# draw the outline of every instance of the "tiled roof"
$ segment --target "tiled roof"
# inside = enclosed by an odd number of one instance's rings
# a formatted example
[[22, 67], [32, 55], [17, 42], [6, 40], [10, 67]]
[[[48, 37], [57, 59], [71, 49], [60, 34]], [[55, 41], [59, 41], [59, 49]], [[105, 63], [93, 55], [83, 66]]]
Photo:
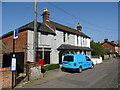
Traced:
[[[48, 26], [43, 23], [39, 23], [38, 21], [37, 26], [37, 31], [39, 32], [43, 32], [49, 34], [51, 34], [55, 35], [55, 34], [54, 30], [50, 29]], [[20, 32], [27, 30], [32, 30], [33, 32], [34, 28], [34, 22], [33, 21], [19, 28], [17, 28], [19, 33]], [[3, 35], [2, 38], [4, 38], [8, 36], [13, 35], [13, 31], [12, 31], [8, 32], [8, 33]]]
[[91, 38], [90, 37], [83, 33], [75, 29], [68, 27], [64, 25], [62, 25], [52, 21], [50, 21], [50, 25], [51, 24], [57, 29], [59, 29], [63, 31], [71, 33], [82, 36], [87, 38]]
[[[41, 23], [37, 22], [38, 33], [39, 32], [43, 32], [48, 34], [52, 34], [55, 35], [56, 34], [54, 30], [52, 30], [52, 28], [50, 26], [54, 27], [59, 30], [60, 30], [74, 34], [82, 36], [87, 38], [91, 38], [90, 37], [83, 33], [75, 29], [68, 27], [64, 25], [62, 25], [52, 21], [49, 22], [50, 25], [47, 24], [47, 26], [45, 23]], [[27, 24], [22, 26], [23, 27], [17, 28], [19, 33], [20, 32], [27, 30], [32, 30], [33, 32], [34, 28], [34, 21], [31, 22]], [[13, 31], [12, 31], [8, 32], [8, 33], [3, 35], [2, 38], [12, 35], [13, 35]]]
[[79, 50], [92, 51], [92, 49], [88, 47], [85, 47], [75, 46], [67, 44], [63, 44], [61, 45], [56, 49], [61, 50]]
[[105, 42], [109, 44], [113, 46], [118, 46], [116, 44], [108, 41], [104, 41], [104, 42], [100, 44], [103, 45]]

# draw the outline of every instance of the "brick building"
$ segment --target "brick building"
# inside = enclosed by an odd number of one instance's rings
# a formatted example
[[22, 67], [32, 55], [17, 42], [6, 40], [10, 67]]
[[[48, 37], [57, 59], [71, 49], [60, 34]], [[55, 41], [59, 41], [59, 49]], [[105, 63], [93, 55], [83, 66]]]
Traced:
[[[92, 49], [90, 47], [90, 37], [83, 33], [81, 24], [78, 24], [77, 29], [74, 29], [64, 25], [54, 22], [49, 19], [50, 14], [48, 10], [46, 9], [44, 9], [44, 11], [42, 15], [43, 19], [43, 22], [37, 22], [37, 46], [36, 44], [37, 51], [36, 62], [37, 60], [42, 58], [45, 59], [45, 64], [58, 63], [62, 63], [62, 56], [67, 53], [83, 53], [89, 56], [91, 56], [91, 51]], [[31, 22], [27, 24], [22, 26], [19, 28], [17, 28], [19, 33], [18, 32], [18, 37], [15, 41], [15, 52], [17, 60], [17, 66], [20, 70], [18, 71], [23, 72], [24, 72], [24, 65], [27, 61], [34, 62], [33, 59], [33, 45], [34, 27], [34, 22]], [[13, 31], [10, 32], [2, 36], [2, 41], [7, 47], [9, 52], [11, 52], [11, 56], [12, 56], [13, 48]]]
[[117, 44], [113, 42], [115, 41], [111, 41], [111, 42], [107, 40], [109, 39], [104, 39], [104, 41], [105, 42], [101, 43], [104, 48], [107, 52], [109, 54], [114, 54], [115, 53], [120, 54], [120, 46]]

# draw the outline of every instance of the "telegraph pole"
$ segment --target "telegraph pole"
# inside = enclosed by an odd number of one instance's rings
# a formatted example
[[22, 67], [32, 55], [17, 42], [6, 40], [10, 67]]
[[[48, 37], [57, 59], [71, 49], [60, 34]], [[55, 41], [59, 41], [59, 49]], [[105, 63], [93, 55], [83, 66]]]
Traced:
[[34, 7], [34, 41], [33, 46], [34, 52], [33, 55], [34, 53], [33, 59], [35, 63], [36, 61], [36, 48], [37, 44], [36, 46], [37, 36], [37, 0], [35, 0]]

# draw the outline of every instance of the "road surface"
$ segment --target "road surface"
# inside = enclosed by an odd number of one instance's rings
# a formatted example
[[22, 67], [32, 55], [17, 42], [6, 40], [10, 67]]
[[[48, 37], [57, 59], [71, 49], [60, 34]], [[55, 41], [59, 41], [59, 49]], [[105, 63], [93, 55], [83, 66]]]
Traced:
[[54, 73], [55, 74], [51, 76], [51, 80], [50, 78], [49, 80], [44, 82], [44, 80], [41, 84], [41, 80], [38, 80], [30, 83], [23, 87], [24, 88], [118, 88], [118, 59], [116, 58], [113, 59], [104, 61], [102, 64], [96, 65], [95, 65], [94, 69], [89, 69], [85, 70], [81, 73], [67, 72], [62, 72], [60, 69]]

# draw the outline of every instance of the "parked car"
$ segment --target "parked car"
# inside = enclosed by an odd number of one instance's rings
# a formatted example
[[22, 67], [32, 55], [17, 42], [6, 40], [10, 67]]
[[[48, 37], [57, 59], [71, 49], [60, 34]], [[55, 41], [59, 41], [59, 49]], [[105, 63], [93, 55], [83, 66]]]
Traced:
[[87, 55], [79, 54], [65, 54], [63, 60], [61, 70], [63, 71], [68, 70], [72, 71], [76, 71], [80, 73], [81, 73], [83, 69], [92, 68], [94, 68], [94, 64], [93, 63]]

